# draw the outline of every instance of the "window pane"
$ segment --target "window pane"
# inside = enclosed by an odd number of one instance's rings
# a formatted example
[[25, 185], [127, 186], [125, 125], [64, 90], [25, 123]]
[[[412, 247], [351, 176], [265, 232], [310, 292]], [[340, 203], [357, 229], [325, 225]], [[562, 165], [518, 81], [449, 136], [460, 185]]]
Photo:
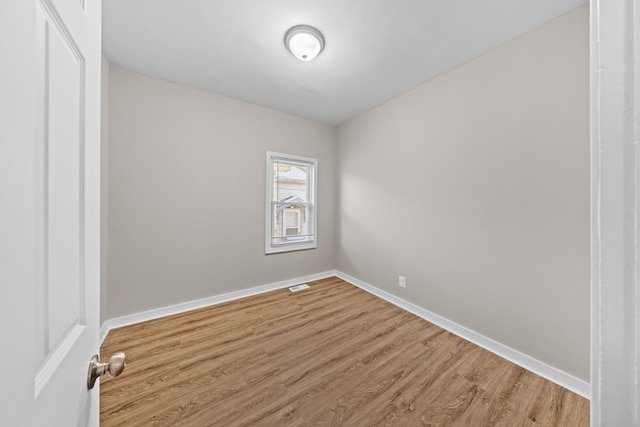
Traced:
[[311, 206], [307, 204], [300, 204], [298, 203], [292, 204], [286, 203], [274, 203], [272, 231], [272, 244], [276, 245], [280, 244], [313, 241], [312, 228], [312, 219], [310, 213]]
[[281, 161], [276, 161], [274, 164], [274, 201], [281, 202], [288, 201], [301, 203], [305, 203], [309, 201], [309, 178], [308, 180], [309, 169], [309, 165], [298, 164]]

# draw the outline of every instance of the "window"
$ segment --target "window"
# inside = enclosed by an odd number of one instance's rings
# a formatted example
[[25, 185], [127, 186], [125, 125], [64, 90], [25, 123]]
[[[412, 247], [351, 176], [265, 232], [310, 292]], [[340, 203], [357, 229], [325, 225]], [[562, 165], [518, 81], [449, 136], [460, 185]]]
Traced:
[[266, 227], [266, 254], [316, 248], [316, 178], [317, 160], [308, 158], [271, 152], [267, 152], [266, 164], [267, 180]]

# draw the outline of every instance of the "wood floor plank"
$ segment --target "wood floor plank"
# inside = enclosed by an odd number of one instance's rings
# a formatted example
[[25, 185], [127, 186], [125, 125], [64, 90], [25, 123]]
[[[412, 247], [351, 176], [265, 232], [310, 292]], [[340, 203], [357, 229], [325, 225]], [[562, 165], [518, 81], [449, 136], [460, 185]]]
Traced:
[[127, 352], [127, 367], [119, 378], [101, 377], [101, 426], [330, 426], [334, 425], [461, 426], [589, 426], [589, 404], [587, 400], [335, 277], [309, 283], [310, 289], [295, 293], [283, 289], [110, 331], [101, 349], [103, 359], [120, 350]]

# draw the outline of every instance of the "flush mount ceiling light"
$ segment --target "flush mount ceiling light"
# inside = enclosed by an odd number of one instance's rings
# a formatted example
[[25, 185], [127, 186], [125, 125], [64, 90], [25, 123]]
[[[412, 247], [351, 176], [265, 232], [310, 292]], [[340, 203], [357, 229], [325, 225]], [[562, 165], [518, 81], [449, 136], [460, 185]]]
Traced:
[[285, 36], [285, 44], [289, 51], [297, 58], [302, 61], [311, 61], [324, 49], [324, 39], [321, 33], [316, 29], [310, 26], [304, 25], [299, 25], [288, 30]]

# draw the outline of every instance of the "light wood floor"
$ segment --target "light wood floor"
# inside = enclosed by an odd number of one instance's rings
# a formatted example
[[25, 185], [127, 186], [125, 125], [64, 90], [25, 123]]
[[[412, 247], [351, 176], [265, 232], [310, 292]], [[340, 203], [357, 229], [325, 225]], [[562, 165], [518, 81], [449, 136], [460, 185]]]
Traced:
[[127, 366], [120, 378], [101, 378], [101, 423], [102, 427], [147, 425], [192, 426], [355, 426], [378, 425], [421, 426], [589, 426], [589, 402], [584, 399], [452, 334], [336, 278], [309, 283], [312, 289], [294, 293], [284, 289], [199, 310], [112, 330], [101, 348], [102, 360], [119, 350], [127, 353]]

